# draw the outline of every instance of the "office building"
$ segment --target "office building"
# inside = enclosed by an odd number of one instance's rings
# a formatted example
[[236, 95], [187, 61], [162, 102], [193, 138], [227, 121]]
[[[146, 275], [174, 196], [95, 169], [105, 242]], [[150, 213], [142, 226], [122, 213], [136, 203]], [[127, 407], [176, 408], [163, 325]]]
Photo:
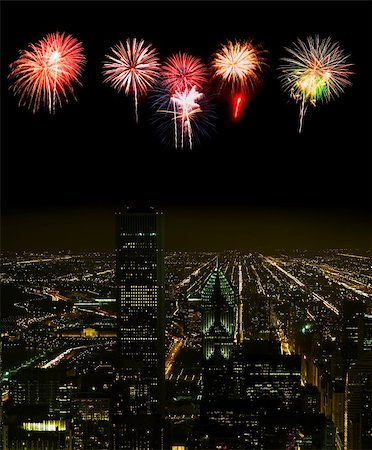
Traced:
[[[349, 450], [358, 450], [362, 449], [362, 438], [365, 443], [368, 439], [368, 433], [371, 429], [371, 422], [367, 419], [365, 405], [369, 403], [370, 399], [372, 364], [372, 350], [363, 353], [361, 358], [351, 367], [346, 376], [345, 393], [344, 437], [344, 446]], [[371, 414], [369, 409], [368, 414]]]
[[202, 337], [203, 359], [205, 361], [209, 360], [212, 356], [220, 353], [225, 360], [229, 360], [231, 358], [234, 339], [234, 320], [236, 308], [235, 293], [230, 283], [217, 263], [217, 265], [206, 281], [201, 293], [202, 327]]
[[141, 209], [128, 208], [127, 210], [116, 215], [117, 234], [116, 259], [116, 276], [118, 309], [117, 330], [119, 365], [117, 383], [114, 387], [113, 413], [114, 423], [114, 448], [136, 448], [141, 449], [162, 448], [162, 421], [164, 413], [164, 352], [164, 324], [165, 316], [164, 293], [164, 270], [163, 225], [162, 214], [151, 208]]

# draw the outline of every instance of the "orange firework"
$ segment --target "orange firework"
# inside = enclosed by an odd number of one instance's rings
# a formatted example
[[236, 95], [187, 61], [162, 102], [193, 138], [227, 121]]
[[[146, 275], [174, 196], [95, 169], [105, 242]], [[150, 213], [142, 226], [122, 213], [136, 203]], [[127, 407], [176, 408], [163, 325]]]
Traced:
[[85, 61], [82, 44], [72, 36], [57, 32], [48, 35], [34, 44], [29, 44], [29, 50], [20, 50], [20, 57], [9, 66], [11, 70], [9, 77], [12, 81], [10, 88], [15, 94], [20, 96], [19, 105], [25, 105], [35, 113], [43, 105], [48, 108], [50, 113], [55, 113], [56, 104], [62, 106], [62, 100], [68, 101], [68, 93], [74, 97], [73, 83], [81, 84], [79, 80]]
[[227, 45], [222, 45], [218, 51], [214, 54], [211, 66], [213, 71], [213, 77], [217, 79], [221, 88], [228, 88], [233, 93], [239, 93], [247, 92], [254, 89], [262, 80], [263, 68], [266, 65], [263, 56], [264, 51], [255, 46], [249, 41], [236, 41], [235, 43], [228, 41]]

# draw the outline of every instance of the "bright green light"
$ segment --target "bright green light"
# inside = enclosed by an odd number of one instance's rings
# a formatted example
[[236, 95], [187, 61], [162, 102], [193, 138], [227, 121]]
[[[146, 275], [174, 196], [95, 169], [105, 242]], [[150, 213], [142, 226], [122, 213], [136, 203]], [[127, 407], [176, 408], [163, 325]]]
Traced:
[[318, 100], [326, 96], [327, 92], [327, 81], [329, 78], [329, 73], [325, 73], [315, 70], [311, 70], [311, 72], [303, 75], [298, 81], [298, 86], [299, 90], [303, 93], [304, 97], [314, 101]]

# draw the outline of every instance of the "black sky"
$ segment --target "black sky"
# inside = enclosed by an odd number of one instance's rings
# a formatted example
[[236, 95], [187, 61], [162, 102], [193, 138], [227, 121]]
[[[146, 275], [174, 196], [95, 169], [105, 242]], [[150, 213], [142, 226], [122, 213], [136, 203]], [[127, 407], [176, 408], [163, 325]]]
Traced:
[[[210, 211], [209, 224], [225, 229], [226, 248], [236, 243], [226, 238], [246, 224], [240, 238], [254, 232], [242, 245], [259, 246], [276, 240], [275, 229], [269, 228], [264, 234], [258, 224], [279, 219], [291, 229], [297, 216], [302, 218], [297, 227], [304, 227], [297, 240], [278, 234], [278, 245], [311, 245], [322, 240], [322, 246], [358, 245], [366, 248], [371, 204], [371, 4], [365, 2], [54, 2], [2, 2], [2, 134], [2, 186], [3, 248], [35, 245], [43, 217], [75, 217], [76, 212], [81, 214], [81, 223], [71, 235], [71, 247], [81, 244], [85, 228], [94, 221], [109, 223], [112, 211], [122, 205], [149, 203], [169, 212], [175, 225], [170, 235], [173, 248], [184, 245], [181, 232], [185, 217], [200, 215], [200, 211]], [[230, 123], [224, 101], [218, 101], [219, 120], [212, 138], [193, 150], [178, 151], [161, 146], [154, 127], [150, 124], [151, 112], [148, 101], [141, 104], [139, 127], [134, 122], [132, 101], [102, 83], [101, 67], [103, 58], [109, 47], [129, 36], [142, 37], [153, 43], [163, 57], [175, 51], [188, 51], [206, 61], [221, 42], [236, 38], [253, 38], [268, 50], [271, 69], [266, 75], [263, 88], [249, 104], [243, 119], [238, 124]], [[82, 78], [83, 87], [77, 89], [78, 102], [70, 102], [53, 117], [42, 111], [34, 115], [25, 108], [18, 108], [16, 100], [8, 90], [7, 68], [20, 49], [56, 30], [72, 34], [83, 43], [88, 61]], [[276, 71], [284, 46], [310, 34], [328, 35], [340, 42], [354, 64], [353, 86], [334, 102], [308, 110], [303, 136], [297, 134], [298, 107], [281, 90]], [[207, 230], [196, 234], [194, 247], [220, 247], [223, 237], [195, 224]], [[62, 240], [63, 218], [52, 235], [45, 234], [44, 246], [68, 247], [68, 240]], [[111, 239], [104, 236], [111, 229], [108, 225], [97, 238], [91, 237], [91, 246], [111, 245]], [[303, 219], [309, 215], [316, 221], [319, 233], [308, 239], [311, 221]], [[337, 217], [346, 218], [353, 226], [337, 229]]]

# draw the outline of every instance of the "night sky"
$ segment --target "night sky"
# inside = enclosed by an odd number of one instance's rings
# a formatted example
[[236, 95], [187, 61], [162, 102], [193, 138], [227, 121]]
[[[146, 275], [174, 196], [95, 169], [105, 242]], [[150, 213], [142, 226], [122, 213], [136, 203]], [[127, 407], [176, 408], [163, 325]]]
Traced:
[[[5, 2], [1, 3], [2, 121], [2, 249], [113, 249], [114, 211], [126, 205], [150, 204], [166, 212], [166, 249], [224, 249], [229, 248], [262, 249], [284, 247], [316, 248], [345, 247], [367, 248], [370, 244], [371, 178], [371, 2], [366, 2], [91, 2]], [[268, 50], [268, 62], [272, 68], [265, 73], [263, 86], [249, 102], [244, 116], [238, 124], [230, 121], [227, 103], [220, 97], [216, 99], [217, 122], [215, 131], [211, 138], [192, 150], [177, 150], [162, 146], [151, 119], [153, 112], [149, 101], [144, 100], [139, 107], [140, 123], [135, 125], [132, 100], [103, 84], [101, 70], [104, 56], [112, 45], [129, 37], [143, 38], [153, 43], [163, 57], [183, 50], [201, 58], [206, 63], [222, 41], [238, 38], [252, 38]], [[82, 41], [87, 59], [82, 79], [83, 86], [76, 89], [77, 102], [72, 100], [53, 116], [44, 111], [35, 113], [17, 106], [17, 99], [8, 90], [8, 66], [18, 55], [18, 50], [54, 31], [65, 31]], [[276, 70], [284, 48], [300, 37], [311, 35], [331, 36], [340, 43], [354, 64], [353, 86], [334, 102], [307, 110], [303, 135], [297, 134], [299, 108], [281, 89]]]

